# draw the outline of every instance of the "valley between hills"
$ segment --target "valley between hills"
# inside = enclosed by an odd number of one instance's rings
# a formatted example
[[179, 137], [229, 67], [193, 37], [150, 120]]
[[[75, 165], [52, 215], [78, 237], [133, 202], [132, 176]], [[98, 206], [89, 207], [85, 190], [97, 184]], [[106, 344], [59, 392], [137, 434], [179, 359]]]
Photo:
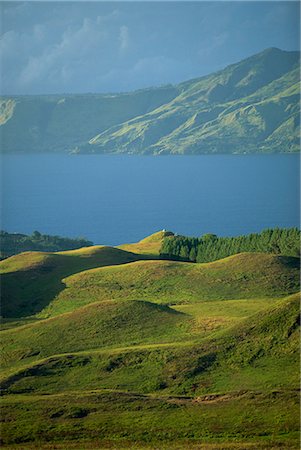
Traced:
[[206, 263], [199, 263], [164, 259], [159, 255], [163, 240], [170, 238], [170, 233], [162, 231], [135, 243], [117, 247], [91, 246], [75, 250], [55, 252], [24, 252], [0, 261], [2, 284], [2, 367], [1, 376], [2, 400], [2, 448], [7, 449], [210, 449], [299, 449], [299, 258], [275, 253], [244, 252]]

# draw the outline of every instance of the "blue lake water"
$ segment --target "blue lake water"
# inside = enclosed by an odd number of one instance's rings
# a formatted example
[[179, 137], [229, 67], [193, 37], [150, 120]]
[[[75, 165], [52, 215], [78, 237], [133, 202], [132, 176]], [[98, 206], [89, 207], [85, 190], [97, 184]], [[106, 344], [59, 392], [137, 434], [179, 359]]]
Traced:
[[83, 236], [97, 244], [117, 245], [121, 243], [134, 242], [163, 228], [185, 235], [198, 236], [208, 232], [226, 236], [257, 232], [268, 227], [284, 227], [299, 226], [299, 155], [232, 155], [172, 156], [156, 157], [88, 155], [76, 156], [48, 154], [44, 155], [6, 155], [1, 157], [2, 169], [1, 195], [2, 199], [1, 228], [10, 232], [32, 233], [35, 229], [46, 234], [53, 234], [71, 237]]

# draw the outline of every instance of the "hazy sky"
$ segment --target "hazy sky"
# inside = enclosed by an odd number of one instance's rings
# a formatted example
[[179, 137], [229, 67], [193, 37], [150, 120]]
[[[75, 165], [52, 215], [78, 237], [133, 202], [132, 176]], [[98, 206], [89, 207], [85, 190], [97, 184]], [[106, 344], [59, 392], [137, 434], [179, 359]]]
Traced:
[[278, 47], [285, 50], [297, 50], [299, 46], [299, 5], [298, 1], [240, 2], [69, 2], [1, 2], [1, 37], [0, 46], [1, 78], [0, 83], [1, 93], [26, 94], [30, 93], [107, 92], [126, 91], [154, 85], [174, 83], [207, 74], [269, 47]]

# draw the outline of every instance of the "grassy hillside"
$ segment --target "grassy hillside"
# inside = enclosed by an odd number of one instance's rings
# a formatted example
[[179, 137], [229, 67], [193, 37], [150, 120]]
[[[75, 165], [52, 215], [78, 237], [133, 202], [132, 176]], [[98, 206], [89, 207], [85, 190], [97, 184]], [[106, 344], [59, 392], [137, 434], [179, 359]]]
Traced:
[[102, 132], [89, 142], [101, 152], [164, 154], [169, 153], [173, 154], [279, 152], [287, 152], [298, 151], [299, 141], [299, 52], [284, 52], [277, 49], [269, 49], [261, 53], [242, 61], [214, 74], [179, 85], [180, 93], [176, 98], [148, 113]]
[[62, 151], [77, 152], [77, 147], [84, 145], [96, 134], [112, 126], [148, 112], [175, 97], [178, 88], [171, 86], [140, 90], [126, 94], [95, 94], [32, 96], [3, 97], [0, 101], [0, 135], [2, 152], [8, 153], [15, 152], [58, 152]]
[[1, 333], [1, 369], [0, 384], [2, 391], [2, 448], [28, 449], [37, 448], [86, 449], [120, 448], [201, 449], [299, 449], [299, 294], [299, 258], [260, 253], [243, 253], [209, 263], [195, 263], [150, 259], [152, 252], [158, 259], [158, 247], [168, 232], [159, 232], [137, 243], [122, 246], [137, 253], [116, 248], [99, 246], [57, 253], [27, 252], [2, 261], [4, 321]]
[[[2, 383], [5, 393], [3, 407], [7, 420], [3, 428], [4, 442], [25, 443], [34, 441], [40, 445], [44, 442], [76, 441], [79, 448], [95, 448], [128, 446], [140, 448], [158, 446], [162, 448], [193, 448], [197, 444], [212, 444], [214, 448], [266, 448], [298, 448], [298, 332], [298, 296], [285, 299], [262, 314], [256, 315], [216, 339], [203, 341], [198, 345], [149, 348], [126, 348], [113, 351], [88, 351], [62, 355], [41, 360], [6, 377]], [[66, 443], [62, 443], [63, 448], [73, 448]], [[33, 423], [32, 419], [33, 414], [39, 418]]]
[[[68, 314], [64, 314], [52, 319], [48, 319], [14, 329], [8, 330], [2, 333], [2, 341], [5, 364], [16, 362], [17, 354], [23, 363], [25, 359], [34, 357], [35, 359], [68, 352], [76, 352], [94, 348], [132, 346], [136, 344], [172, 342], [174, 338], [181, 339], [185, 334], [185, 330], [188, 326], [188, 316], [184, 313], [178, 312], [166, 306], [138, 300], [125, 302], [109, 301], [91, 304]], [[12, 355], [12, 360], [9, 360], [9, 355]]]
[[126, 153], [149, 154], [174, 154], [280, 152], [294, 152], [299, 150], [299, 79], [299, 52], [288, 52], [271, 48], [208, 76], [187, 81], [178, 85], [147, 89], [125, 94], [102, 95], [98, 94], [81, 95], [31, 96], [3, 98], [0, 103], [0, 136], [3, 152], [24, 152], [67, 151], [75, 153]]
[[2, 312], [2, 317], [19, 317], [34, 314], [44, 308], [65, 286], [62, 281], [66, 276], [89, 269], [96, 267], [101, 267], [106, 265], [123, 264], [141, 259], [141, 256], [112, 247], [98, 246], [94, 246], [75, 250], [54, 253], [32, 252], [27, 252], [8, 258], [0, 263], [1, 282]]
[[[196, 397], [210, 393], [218, 394], [246, 390], [271, 390], [277, 388], [298, 389], [299, 325], [299, 295], [295, 294], [267, 305], [256, 313], [249, 311], [248, 317], [242, 317], [233, 324], [219, 332], [196, 339], [196, 329], [189, 328], [192, 322], [187, 314], [177, 313], [174, 309], [143, 302], [128, 302], [124, 305], [95, 305], [61, 317], [2, 332], [4, 363], [1, 388], [17, 393], [25, 393], [30, 385], [34, 391], [48, 393], [80, 388], [85, 389], [105, 388], [148, 393], [156, 391], [170, 395], [187, 395]], [[288, 363], [291, 368], [278, 379], [277, 377]], [[124, 312], [123, 325], [118, 329], [120, 322]], [[123, 346], [117, 345], [122, 339], [124, 333]], [[40, 377], [48, 377], [50, 384]], [[149, 370], [152, 374], [152, 380], [147, 375]], [[132, 316], [132, 323], [125, 321]], [[114, 329], [108, 333], [110, 325]], [[76, 329], [78, 338], [73, 334]]]
[[117, 267], [101, 268], [82, 272], [64, 279], [63, 283], [68, 288], [61, 291], [39, 315], [42, 317], [55, 315], [72, 310], [89, 303], [111, 299], [123, 301], [141, 299], [148, 301], [169, 305], [194, 303], [199, 301], [226, 300], [248, 298], [269, 298], [280, 297], [297, 291], [299, 287], [299, 259], [252, 253], [246, 253], [237, 255], [212, 263], [198, 264], [168, 261], [141, 261]]
[[174, 233], [167, 231], [160, 231], [153, 234], [141, 240], [137, 243], [128, 244], [124, 244], [118, 247], [127, 251], [131, 251], [135, 253], [148, 255], [153, 256], [159, 255], [162, 245], [164, 239], [174, 235]]

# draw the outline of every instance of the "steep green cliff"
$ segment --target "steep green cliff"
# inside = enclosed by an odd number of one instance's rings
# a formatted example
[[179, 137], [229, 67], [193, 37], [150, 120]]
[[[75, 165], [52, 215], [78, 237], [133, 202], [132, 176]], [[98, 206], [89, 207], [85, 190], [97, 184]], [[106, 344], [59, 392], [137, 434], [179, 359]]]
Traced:
[[67, 151], [77, 153], [183, 154], [220, 153], [294, 152], [299, 150], [299, 111], [300, 52], [289, 52], [271, 48], [213, 74], [172, 86], [146, 89], [125, 94], [102, 95], [98, 94], [81, 95], [13, 97], [2, 100], [0, 122], [2, 152], [43, 152]]

